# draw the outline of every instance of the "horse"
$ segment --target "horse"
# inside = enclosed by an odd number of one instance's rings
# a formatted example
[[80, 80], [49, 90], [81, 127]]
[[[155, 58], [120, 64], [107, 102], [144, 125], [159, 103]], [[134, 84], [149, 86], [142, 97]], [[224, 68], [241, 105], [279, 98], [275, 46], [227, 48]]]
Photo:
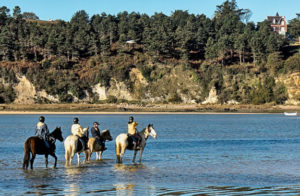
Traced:
[[[87, 160], [87, 151], [88, 150], [84, 151], [84, 147], [82, 143], [80, 141], [78, 136], [74, 135], [69, 135], [65, 140], [64, 144], [65, 152], [65, 166], [69, 166], [72, 165], [72, 160], [76, 152], [78, 160], [78, 167], [80, 164], [80, 153], [83, 152], [84, 152], [85, 155], [84, 164]], [[88, 131], [89, 127], [85, 128], [83, 128], [84, 135], [87, 137], [88, 137]]]
[[127, 136], [129, 135], [128, 134], [122, 133], [121, 134], [117, 136], [115, 144], [115, 150], [117, 159], [117, 163], [122, 163], [122, 160], [126, 149], [130, 150], [134, 150], [134, 154], [132, 162], [135, 162], [137, 151], [141, 151], [139, 153], [139, 161], [141, 164], [142, 154], [144, 149], [146, 145], [146, 142], [150, 134], [154, 139], [158, 136], [157, 135], [152, 124], [149, 124], [148, 126], [141, 131], [137, 133], [142, 138], [139, 147], [133, 149], [132, 138]]
[[[24, 145], [24, 154], [23, 169], [28, 169], [29, 163], [30, 160], [30, 168], [33, 169], [33, 164], [35, 157], [37, 154], [41, 155], [45, 154], [45, 159], [46, 169], [48, 166], [48, 155], [50, 155], [55, 158], [55, 162], [53, 168], [56, 168], [57, 160], [55, 153], [56, 146], [55, 145], [56, 139], [57, 139], [62, 142], [63, 141], [62, 132], [60, 127], [56, 127], [54, 131], [53, 132], [49, 134], [49, 148], [47, 148], [44, 141], [40, 138], [36, 136], [29, 137], [25, 142]], [[31, 160], [30, 157], [30, 152], [32, 155]]]
[[[96, 154], [96, 160], [101, 160], [101, 158], [102, 154], [105, 149], [103, 149], [103, 146], [99, 144], [96, 140], [96, 138], [92, 137], [90, 139], [89, 137], [88, 146], [89, 149], [88, 154], [88, 161], [89, 161], [93, 152], [97, 153]], [[109, 130], [103, 130], [100, 134], [100, 138], [105, 144], [105, 141], [112, 141], [113, 139], [111, 135]]]

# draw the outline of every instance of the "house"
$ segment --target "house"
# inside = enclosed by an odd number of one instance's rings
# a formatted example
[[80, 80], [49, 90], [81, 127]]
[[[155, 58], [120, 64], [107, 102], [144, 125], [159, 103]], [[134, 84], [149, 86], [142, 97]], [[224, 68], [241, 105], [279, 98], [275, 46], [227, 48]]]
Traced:
[[284, 35], [285, 36], [287, 32], [287, 22], [284, 16], [279, 16], [278, 12], [277, 14], [276, 12], [276, 16], [267, 16], [267, 20], [270, 21], [271, 25], [271, 26], [275, 32], [276, 32], [281, 35]]

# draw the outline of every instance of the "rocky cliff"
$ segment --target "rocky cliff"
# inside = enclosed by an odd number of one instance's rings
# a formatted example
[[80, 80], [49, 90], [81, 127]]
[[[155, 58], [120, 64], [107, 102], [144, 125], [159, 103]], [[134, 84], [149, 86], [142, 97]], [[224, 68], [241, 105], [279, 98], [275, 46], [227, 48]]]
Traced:
[[[195, 103], [208, 104], [215, 104], [219, 102], [219, 95], [215, 86], [209, 86], [209, 93], [202, 99], [204, 89], [203, 88], [196, 79], [194, 73], [189, 70], [184, 70], [178, 66], [170, 69], [159, 78], [150, 81], [145, 78], [140, 70], [136, 68], [132, 68], [129, 73], [130, 86], [128, 86], [128, 82], [120, 81], [114, 78], [111, 78], [109, 85], [106, 86], [100, 83], [91, 86], [93, 97], [96, 97], [98, 101], [107, 101], [113, 97], [117, 100], [136, 101], [150, 103], [184, 103], [191, 104]], [[13, 103], [20, 104], [28, 104], [37, 103], [37, 100], [45, 99], [51, 103], [60, 103], [58, 95], [48, 93], [44, 90], [37, 90], [31, 81], [23, 75], [17, 77], [17, 83], [13, 84], [13, 88], [16, 94], [16, 98]], [[284, 75], [276, 78], [276, 83], [284, 83], [288, 97], [288, 99], [284, 103], [297, 106], [300, 102], [300, 72], [288, 75]], [[85, 98], [81, 99], [73, 95], [72, 92], [68, 92], [73, 98], [74, 102], [89, 103], [93, 101], [90, 97], [91, 97], [87, 91]], [[228, 100], [227, 104], [239, 104], [239, 100]], [[233, 81], [227, 81], [228, 85]], [[224, 80], [230, 80], [225, 78]]]

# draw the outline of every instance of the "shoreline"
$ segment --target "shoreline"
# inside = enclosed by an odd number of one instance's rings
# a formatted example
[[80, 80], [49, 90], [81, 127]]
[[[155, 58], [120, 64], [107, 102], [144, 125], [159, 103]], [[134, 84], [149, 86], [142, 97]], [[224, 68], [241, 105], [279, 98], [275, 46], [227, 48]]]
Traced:
[[250, 113], [244, 112], [66, 112], [42, 111], [0, 111], [0, 115], [33, 115], [37, 114], [42, 115], [40, 114], [55, 115], [73, 115], [71, 114], [78, 115], [132, 115], [130, 114], [137, 115], [186, 115], [236, 115], [257, 114], [281, 114], [281, 113], [261, 112], [262, 113], [256, 112], [258, 113], [248, 112]]
[[300, 106], [276, 105], [251, 105], [247, 104], [243, 105], [221, 105], [217, 104], [213, 105], [189, 104], [149, 104], [145, 105], [137, 104], [0, 104], [0, 115], [19, 114], [102, 114], [106, 115], [121, 114], [127, 115], [132, 114], [157, 114], [155, 115], [164, 114], [233, 114], [279, 114], [285, 112], [296, 112], [300, 113]]

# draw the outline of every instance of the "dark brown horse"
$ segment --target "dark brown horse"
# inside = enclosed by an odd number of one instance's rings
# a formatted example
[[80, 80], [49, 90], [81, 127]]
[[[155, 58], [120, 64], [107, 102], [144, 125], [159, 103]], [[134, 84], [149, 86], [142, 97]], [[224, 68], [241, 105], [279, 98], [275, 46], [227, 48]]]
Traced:
[[[56, 148], [55, 143], [56, 139], [57, 139], [62, 142], [63, 141], [62, 132], [60, 127], [56, 127], [56, 128], [53, 132], [49, 134], [49, 148], [46, 147], [44, 141], [38, 137], [36, 136], [31, 137], [26, 140], [24, 144], [24, 154], [23, 169], [28, 169], [29, 162], [30, 160], [30, 166], [32, 170], [33, 168], [33, 164], [35, 157], [37, 154], [41, 155], [45, 155], [45, 159], [46, 169], [48, 166], [48, 155], [50, 155], [55, 158], [55, 162], [53, 167], [56, 168], [57, 160], [57, 158], [55, 154], [55, 150]], [[32, 155], [31, 160], [30, 157], [30, 152]]]

